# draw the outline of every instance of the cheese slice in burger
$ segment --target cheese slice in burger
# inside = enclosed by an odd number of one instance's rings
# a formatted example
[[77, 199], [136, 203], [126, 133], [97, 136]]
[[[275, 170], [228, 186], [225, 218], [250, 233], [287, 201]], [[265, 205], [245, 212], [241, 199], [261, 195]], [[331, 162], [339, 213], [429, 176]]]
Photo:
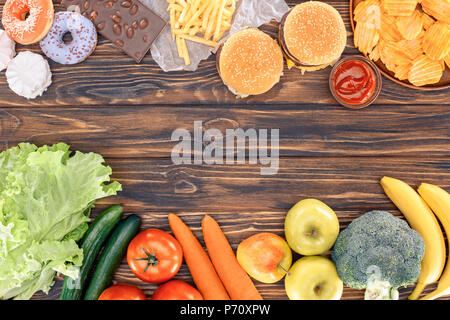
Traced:
[[342, 54], [345, 48], [347, 40], [347, 35], [345, 25], [341, 16], [335, 8], [325, 3], [318, 1], [307, 1], [296, 6], [289, 11], [283, 18], [280, 24], [279, 31], [279, 39], [288, 63], [290, 67], [294, 66], [307, 71], [315, 71], [326, 67], [332, 64], [338, 60]]

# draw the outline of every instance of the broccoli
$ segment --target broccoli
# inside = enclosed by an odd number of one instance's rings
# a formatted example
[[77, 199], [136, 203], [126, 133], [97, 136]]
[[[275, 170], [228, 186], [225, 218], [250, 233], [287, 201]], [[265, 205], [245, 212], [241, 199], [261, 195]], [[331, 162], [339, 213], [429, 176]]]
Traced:
[[332, 254], [332, 259], [335, 263], [340, 278], [347, 286], [357, 289], [366, 289], [365, 300], [378, 300], [382, 299], [393, 300], [398, 300], [398, 287], [412, 284], [418, 279], [421, 268], [420, 264], [424, 255], [425, 245], [421, 235], [409, 227], [406, 221], [400, 219], [385, 211], [371, 211], [352, 221], [345, 230], [340, 233], [336, 241]]

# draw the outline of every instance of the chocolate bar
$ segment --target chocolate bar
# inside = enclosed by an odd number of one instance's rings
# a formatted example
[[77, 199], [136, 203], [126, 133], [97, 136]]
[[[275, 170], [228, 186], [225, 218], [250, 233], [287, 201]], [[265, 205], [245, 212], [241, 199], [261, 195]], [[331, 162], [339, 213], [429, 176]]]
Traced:
[[139, 63], [147, 53], [153, 43], [167, 24], [161, 17], [137, 0], [63, 0], [61, 4], [71, 11], [75, 11], [76, 5], [79, 9], [81, 14], [90, 19], [97, 28], [98, 32], [117, 46]]

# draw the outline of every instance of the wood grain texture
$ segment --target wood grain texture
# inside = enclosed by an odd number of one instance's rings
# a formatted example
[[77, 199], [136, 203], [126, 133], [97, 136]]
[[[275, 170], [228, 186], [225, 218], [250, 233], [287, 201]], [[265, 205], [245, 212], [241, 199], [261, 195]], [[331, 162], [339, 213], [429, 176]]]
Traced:
[[[238, 100], [226, 89], [216, 71], [214, 57], [202, 62], [197, 72], [162, 72], [149, 54], [140, 65], [124, 54], [107, 40], [100, 37], [96, 52], [83, 63], [72, 66], [62, 66], [50, 61], [54, 82], [42, 97], [29, 101], [13, 94], [8, 88], [4, 74], [0, 73], [0, 151], [26, 140], [40, 145], [64, 141], [77, 150], [102, 153], [113, 170], [113, 178], [124, 184], [120, 196], [99, 200], [95, 213], [113, 203], [123, 203], [126, 214], [138, 214], [143, 220], [143, 228], [154, 227], [169, 231], [167, 216], [169, 212], [180, 214], [202, 243], [200, 220], [206, 214], [211, 214], [220, 224], [234, 249], [245, 238], [258, 232], [273, 232], [283, 236], [284, 215], [296, 202], [304, 198], [321, 199], [336, 211], [342, 228], [361, 213], [376, 209], [388, 210], [401, 218], [400, 214], [384, 194], [378, 180], [385, 175], [397, 177], [416, 187], [421, 181], [436, 184], [450, 191], [450, 90], [428, 93], [401, 87], [384, 78], [383, 92], [375, 104], [365, 110], [347, 110], [337, 105], [328, 90], [329, 69], [303, 75], [297, 70], [285, 70], [281, 83], [264, 95]], [[193, 121], [202, 120], [205, 128], [217, 128], [223, 131], [229, 128], [280, 129], [280, 169], [276, 176], [261, 176], [259, 165], [174, 165], [169, 156], [175, 143], [170, 140], [171, 132], [177, 128], [193, 129]], [[150, 296], [156, 287], [137, 280], [123, 261], [113, 281], [137, 284]], [[326, 1], [337, 8], [343, 17], [349, 33], [345, 55], [358, 54], [353, 45], [349, 19], [348, 0]], [[270, 285], [256, 283], [265, 299], [286, 299], [283, 281]], [[33, 299], [58, 299], [62, 281], [57, 280], [48, 297], [39, 292]], [[343, 299], [362, 299], [363, 292], [345, 287]], [[193, 282], [184, 264], [176, 278]], [[277, 31], [277, 23], [272, 23], [261, 28], [274, 36]], [[38, 45], [28, 47], [18, 46], [18, 51], [29, 50], [40, 52]], [[400, 290], [404, 300], [410, 291], [411, 287]], [[291, 6], [300, 1], [288, 1]], [[62, 9], [56, 0], [57, 11]], [[0, 0], [1, 8], [5, 0]]]
[[[53, 83], [41, 98], [30, 100], [16, 96], [8, 87], [4, 74], [0, 74], [0, 106], [85, 106], [89, 105], [98, 107], [108, 105], [146, 105], [165, 104], [172, 105], [211, 104], [230, 105], [238, 103], [242, 105], [284, 103], [282, 104], [307, 105], [315, 104], [338, 105], [329, 92], [328, 83], [330, 68], [302, 75], [300, 71], [285, 69], [282, 81], [266, 94], [239, 100], [224, 86], [217, 72], [213, 56], [202, 63], [196, 72], [163, 72], [148, 54], [141, 64], [137, 64], [108, 41], [101, 37], [95, 53], [82, 63], [71, 66], [63, 66], [50, 61], [53, 77]], [[384, 79], [383, 91], [375, 104], [436, 104], [440, 105], [448, 103], [449, 89], [430, 94], [411, 89], [404, 89], [387, 79]], [[348, 0], [327, 1], [339, 10], [346, 24], [348, 33], [348, 41], [345, 55], [358, 54], [352, 43], [352, 34], [350, 26]], [[277, 31], [277, 24], [273, 23], [262, 28], [275, 37]], [[18, 51], [29, 50], [40, 52], [38, 45], [24, 47], [18, 45]], [[57, 1], [56, 10], [62, 10]], [[299, 2], [290, 0], [291, 6]]]
[[385, 175], [399, 178], [416, 187], [421, 182], [435, 183], [445, 188], [450, 188], [450, 158], [430, 159], [411, 158], [341, 157], [307, 157], [303, 158], [280, 158], [280, 169], [277, 175], [261, 177], [259, 165], [189, 165], [173, 165], [170, 159], [109, 159], [108, 163], [113, 169], [113, 177], [124, 185], [124, 190], [118, 197], [105, 200], [109, 203], [120, 202], [129, 207], [146, 208], [159, 211], [167, 211], [187, 209], [214, 212], [233, 211], [237, 213], [244, 211], [263, 211], [275, 209], [288, 209], [299, 200], [305, 198], [318, 198], [337, 210], [347, 210], [394, 209], [393, 205], [383, 193], [379, 180]]
[[184, 128], [193, 134], [194, 121], [202, 121], [204, 130], [217, 127], [225, 136], [226, 129], [240, 128], [245, 129], [280, 129], [280, 156], [395, 156], [450, 156], [450, 108], [436, 105], [412, 105], [408, 106], [394, 105], [376, 106], [363, 110], [356, 111], [338, 107], [319, 105], [298, 107], [274, 105], [263, 107], [245, 107], [237, 105], [229, 108], [222, 108], [218, 106], [199, 106], [178, 108], [156, 107], [140, 107], [68, 108], [0, 108], [0, 143], [5, 147], [14, 145], [22, 141], [28, 141], [38, 144], [46, 144], [62, 141], [71, 144], [73, 148], [88, 151], [94, 150], [107, 157], [170, 157], [172, 149], [178, 142], [171, 141], [172, 131], [178, 128]]

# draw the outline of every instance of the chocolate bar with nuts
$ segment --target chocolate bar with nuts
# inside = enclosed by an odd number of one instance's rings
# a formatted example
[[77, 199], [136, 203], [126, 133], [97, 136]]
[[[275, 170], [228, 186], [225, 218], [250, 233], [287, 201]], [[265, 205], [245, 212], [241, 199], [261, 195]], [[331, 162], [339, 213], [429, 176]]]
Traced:
[[112, 42], [139, 63], [147, 53], [153, 43], [167, 24], [161, 17], [137, 0], [63, 0], [62, 5], [66, 7], [68, 11], [80, 11], [80, 13], [91, 20], [97, 28], [97, 31]]

